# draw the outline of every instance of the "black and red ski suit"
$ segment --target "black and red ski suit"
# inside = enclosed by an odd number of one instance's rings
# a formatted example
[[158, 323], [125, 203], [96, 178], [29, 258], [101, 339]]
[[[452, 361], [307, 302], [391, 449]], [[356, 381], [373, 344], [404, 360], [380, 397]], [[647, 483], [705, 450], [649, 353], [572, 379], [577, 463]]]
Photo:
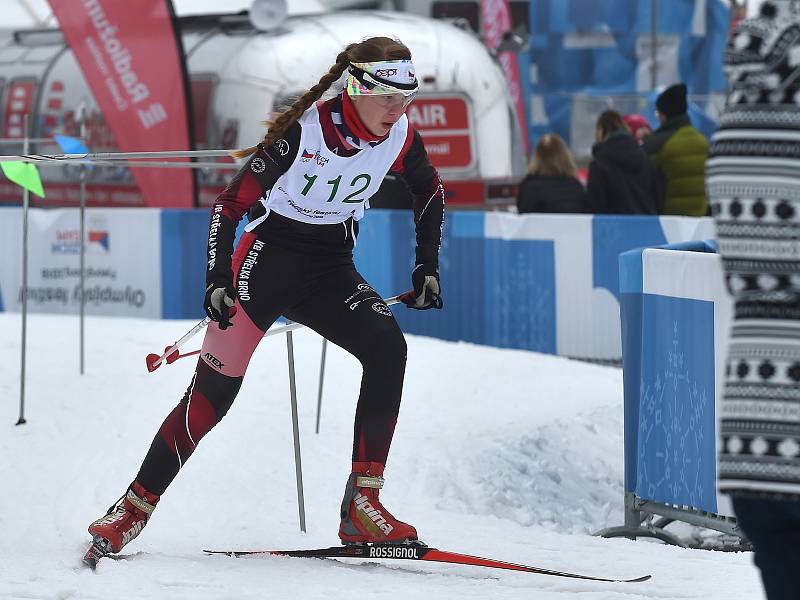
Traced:
[[[250, 357], [266, 331], [280, 315], [303, 324], [354, 355], [364, 367], [354, 426], [353, 460], [385, 464], [399, 410], [406, 359], [406, 341], [391, 312], [353, 266], [352, 252], [358, 233], [358, 223], [351, 218], [336, 224], [309, 224], [271, 212], [253, 230], [244, 234], [232, 256], [233, 241], [238, 222], [292, 165], [300, 149], [300, 124], [294, 123], [279, 143], [253, 154], [212, 206], [208, 254], [207, 283], [222, 285], [238, 292], [237, 313], [231, 320], [233, 326], [221, 331], [215, 322], [209, 325], [195, 373], [183, 398], [165, 420], [154, 439], [136, 478], [148, 491], [161, 496], [201, 440], [226, 414], [239, 391]], [[444, 193], [439, 175], [430, 163], [420, 135], [409, 125], [407, 138], [391, 170], [406, 179], [413, 198], [417, 264], [437, 264], [444, 210]], [[342, 157], [369, 151], [372, 144], [355, 147], [345, 141], [352, 137], [341, 115], [341, 96], [317, 104], [326, 146]], [[250, 169], [253, 160], [262, 160], [268, 168]]]

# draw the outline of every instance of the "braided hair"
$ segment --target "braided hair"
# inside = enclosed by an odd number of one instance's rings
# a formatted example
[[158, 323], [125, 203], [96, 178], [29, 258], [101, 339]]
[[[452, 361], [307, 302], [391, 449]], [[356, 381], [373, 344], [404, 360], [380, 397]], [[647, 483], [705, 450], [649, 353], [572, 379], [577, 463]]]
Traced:
[[[344, 50], [337, 55], [336, 61], [314, 86], [297, 99], [292, 105], [266, 122], [268, 129], [263, 139], [259, 145], [266, 148], [282, 138], [291, 125], [338, 80], [352, 62], [373, 62], [387, 60], [406, 60], [411, 59], [411, 51], [398, 40], [386, 37], [372, 37], [358, 43], [349, 44]], [[257, 146], [231, 152], [233, 157], [242, 158], [249, 156], [257, 151]]]

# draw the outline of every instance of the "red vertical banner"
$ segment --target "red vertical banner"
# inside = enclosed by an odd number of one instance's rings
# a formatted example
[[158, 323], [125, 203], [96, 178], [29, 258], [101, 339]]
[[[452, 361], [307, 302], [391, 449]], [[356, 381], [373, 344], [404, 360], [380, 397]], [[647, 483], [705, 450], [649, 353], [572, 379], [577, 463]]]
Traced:
[[[170, 0], [138, 0], [134, 3], [115, 0], [48, 0], [68, 43], [122, 151], [191, 150], [192, 141], [189, 117], [189, 97], [182, 47], [176, 31]], [[148, 206], [171, 207], [191, 207], [195, 205], [195, 181], [192, 169], [150, 169], [136, 168], [132, 172]]]
[[[503, 34], [512, 30], [510, 9], [508, 0], [480, 0], [481, 22], [483, 32], [484, 44], [494, 53], [502, 41]], [[519, 63], [517, 55], [510, 51], [499, 52], [498, 58], [505, 74], [515, 104], [516, 112], [522, 134], [522, 138], [527, 152], [529, 144], [527, 120], [519, 69]]]

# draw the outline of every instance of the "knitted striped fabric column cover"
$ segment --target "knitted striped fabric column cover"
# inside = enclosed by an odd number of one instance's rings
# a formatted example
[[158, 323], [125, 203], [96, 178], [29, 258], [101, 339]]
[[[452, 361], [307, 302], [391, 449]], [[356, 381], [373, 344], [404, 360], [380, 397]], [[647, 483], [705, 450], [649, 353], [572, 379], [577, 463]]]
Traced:
[[720, 432], [718, 481], [720, 490], [735, 495], [800, 496], [800, 18], [796, 1], [779, 0], [759, 18], [743, 21], [730, 40], [725, 59], [731, 89], [718, 133], [714, 136], [707, 166], [708, 197], [714, 214], [728, 288], [735, 297], [735, 314], [730, 343]]

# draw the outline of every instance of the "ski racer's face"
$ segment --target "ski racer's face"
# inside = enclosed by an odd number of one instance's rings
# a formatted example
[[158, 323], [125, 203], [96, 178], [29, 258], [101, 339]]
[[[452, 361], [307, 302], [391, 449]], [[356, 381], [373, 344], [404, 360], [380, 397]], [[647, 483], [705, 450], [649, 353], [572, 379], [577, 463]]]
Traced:
[[351, 98], [361, 120], [370, 132], [381, 137], [387, 134], [391, 128], [403, 114], [407, 104], [406, 99], [402, 94], [387, 95], [355, 96]]

